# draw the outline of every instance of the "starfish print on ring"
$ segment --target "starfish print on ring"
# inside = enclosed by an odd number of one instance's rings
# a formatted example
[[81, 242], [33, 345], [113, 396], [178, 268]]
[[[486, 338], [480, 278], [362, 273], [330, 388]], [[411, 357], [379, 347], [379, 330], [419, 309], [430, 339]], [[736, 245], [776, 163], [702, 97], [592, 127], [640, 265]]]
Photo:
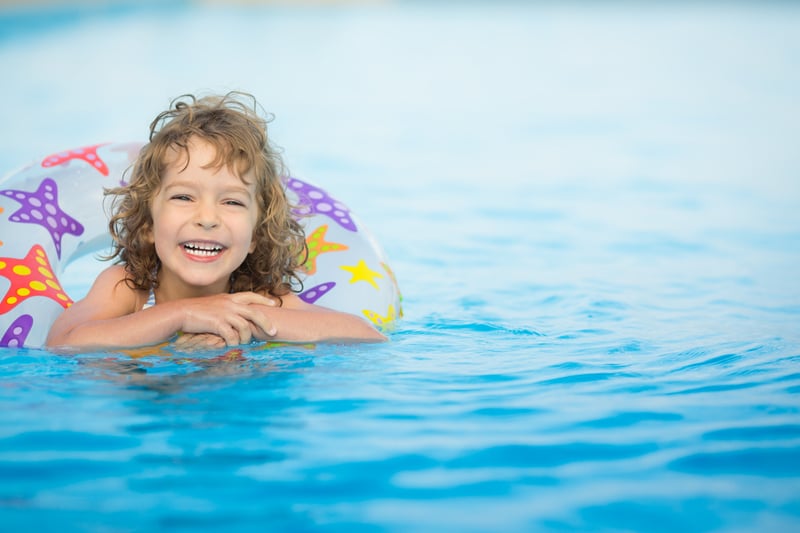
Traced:
[[23, 206], [9, 216], [9, 220], [13, 222], [35, 224], [41, 225], [49, 232], [54, 243], [59, 259], [61, 255], [61, 242], [64, 234], [79, 236], [83, 234], [85, 228], [78, 221], [64, 212], [58, 204], [58, 190], [56, 182], [50, 178], [45, 178], [35, 192], [30, 192], [18, 190], [0, 190], [0, 194], [15, 200]]

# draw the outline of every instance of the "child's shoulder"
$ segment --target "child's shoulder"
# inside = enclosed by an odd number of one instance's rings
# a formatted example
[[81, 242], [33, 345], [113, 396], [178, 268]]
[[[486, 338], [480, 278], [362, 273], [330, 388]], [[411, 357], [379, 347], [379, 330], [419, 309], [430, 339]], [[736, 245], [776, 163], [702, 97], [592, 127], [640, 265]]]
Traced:
[[97, 278], [97, 281], [105, 282], [120, 281], [124, 281], [130, 278], [129, 274], [124, 266], [119, 264], [114, 264], [101, 271]]
[[90, 294], [103, 296], [116, 299], [122, 299], [130, 302], [135, 307], [140, 307], [139, 302], [143, 305], [149, 295], [149, 291], [134, 288], [129, 273], [123, 265], [114, 264], [108, 267], [99, 274], [90, 290]]

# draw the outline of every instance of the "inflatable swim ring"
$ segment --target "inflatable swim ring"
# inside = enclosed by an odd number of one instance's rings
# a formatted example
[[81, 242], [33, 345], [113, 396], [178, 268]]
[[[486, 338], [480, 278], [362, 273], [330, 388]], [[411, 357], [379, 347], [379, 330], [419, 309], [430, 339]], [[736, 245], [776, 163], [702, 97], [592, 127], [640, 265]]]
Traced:
[[[104, 143], [56, 153], [0, 179], [0, 346], [40, 348], [44, 345], [50, 326], [59, 314], [73, 303], [73, 298], [64, 290], [61, 278], [66, 266], [87, 254], [109, 250], [111, 244], [103, 202], [103, 188], [124, 184], [124, 173], [138, 155], [142, 143]], [[299, 296], [306, 301], [367, 318], [383, 331], [389, 330], [393, 322], [402, 315], [401, 298], [396, 280], [381, 248], [371, 234], [347, 207], [324, 190], [307, 181], [287, 176], [285, 183], [290, 202], [296, 206], [294, 214], [305, 228], [309, 251], [303, 290]]]

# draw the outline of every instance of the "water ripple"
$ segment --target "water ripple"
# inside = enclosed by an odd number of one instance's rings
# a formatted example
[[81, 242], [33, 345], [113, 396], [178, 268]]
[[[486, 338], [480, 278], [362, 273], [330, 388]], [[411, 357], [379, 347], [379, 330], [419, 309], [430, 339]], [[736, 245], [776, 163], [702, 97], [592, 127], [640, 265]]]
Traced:
[[707, 476], [727, 474], [765, 476], [774, 477], [791, 477], [800, 476], [800, 448], [795, 447], [791, 448], [765, 447], [734, 450], [728, 451], [717, 451], [713, 453], [701, 453], [689, 455], [673, 461], [667, 466], [673, 470]]
[[785, 425], [736, 427], [722, 429], [708, 432], [703, 435], [703, 439], [710, 440], [757, 441], [768, 441], [800, 439], [800, 425], [787, 424]]
[[616, 428], [629, 427], [646, 422], [673, 422], [683, 420], [685, 417], [677, 413], [665, 413], [642, 411], [620, 412], [614, 415], [594, 420], [590, 420], [578, 423], [579, 426], [602, 428]]
[[49, 450], [68, 451], [119, 450], [126, 449], [139, 445], [139, 439], [133, 437], [92, 434], [87, 432], [63, 431], [52, 430], [54, 431], [29, 431], [0, 439], [0, 452], [9, 451], [45, 451]]
[[640, 377], [639, 375], [631, 373], [615, 372], [596, 372], [594, 373], [577, 373], [566, 376], [540, 381], [539, 385], [546, 385], [573, 384], [579, 383], [603, 381], [619, 378], [631, 378]]
[[540, 337], [544, 334], [531, 328], [504, 325], [490, 322], [472, 321], [462, 321], [442, 318], [438, 319], [434, 318], [428, 320], [425, 326], [426, 329], [437, 331], [465, 331], [479, 333], [507, 333], [511, 335], [528, 336]]
[[593, 443], [563, 443], [555, 445], [502, 445], [489, 447], [466, 454], [447, 462], [448, 466], [458, 468], [492, 466], [524, 468], [529, 467], [553, 467], [577, 462], [600, 461], [614, 461], [639, 457], [652, 453], [658, 449], [658, 445], [647, 443], [625, 444], [621, 445]]

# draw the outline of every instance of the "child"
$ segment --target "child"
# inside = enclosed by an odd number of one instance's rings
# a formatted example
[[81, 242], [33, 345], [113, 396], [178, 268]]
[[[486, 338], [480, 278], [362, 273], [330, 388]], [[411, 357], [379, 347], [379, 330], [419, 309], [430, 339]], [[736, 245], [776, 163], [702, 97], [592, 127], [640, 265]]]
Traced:
[[294, 292], [299, 284], [298, 272], [307, 253], [302, 227], [292, 218], [281, 178], [282, 160], [267, 138], [266, 121], [258, 115], [255, 100], [249, 95], [230, 93], [221, 97], [180, 97], [150, 125], [150, 142], [142, 148], [127, 185], [106, 191], [112, 198], [112, 214], [109, 225], [115, 248], [109, 258], [118, 261], [100, 274], [85, 298], [65, 310], [53, 324], [46, 343], [51, 347], [95, 348], [132, 347], [161, 343], [180, 333], [176, 346], [232, 346], [259, 340], [304, 342], [331, 341], [380, 341], [386, 338], [361, 318], [303, 302]]

